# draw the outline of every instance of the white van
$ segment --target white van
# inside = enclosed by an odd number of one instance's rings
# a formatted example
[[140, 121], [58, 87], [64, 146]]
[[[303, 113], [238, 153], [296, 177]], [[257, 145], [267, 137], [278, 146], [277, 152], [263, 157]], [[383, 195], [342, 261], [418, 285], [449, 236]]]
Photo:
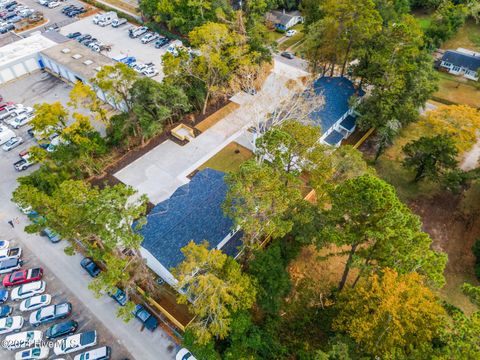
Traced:
[[12, 138], [16, 136], [15, 132], [5, 126], [1, 125], [0, 126], [0, 145], [2, 145], [4, 144]]
[[[111, 24], [113, 20], [117, 19], [118, 17], [116, 12], [112, 11], [101, 15], [101, 16], [96, 19], [96, 24], [103, 27]], [[95, 18], [94, 21], [95, 23]]]

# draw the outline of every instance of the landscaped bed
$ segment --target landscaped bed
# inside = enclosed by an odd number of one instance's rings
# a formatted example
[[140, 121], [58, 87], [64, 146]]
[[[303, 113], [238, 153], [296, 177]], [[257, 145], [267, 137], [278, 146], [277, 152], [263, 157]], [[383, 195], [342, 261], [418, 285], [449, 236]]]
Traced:
[[246, 161], [253, 157], [253, 154], [250, 150], [235, 142], [232, 142], [226, 146], [211, 158], [199, 167], [198, 170], [209, 168], [217, 170], [224, 172], [231, 172], [235, 171]]

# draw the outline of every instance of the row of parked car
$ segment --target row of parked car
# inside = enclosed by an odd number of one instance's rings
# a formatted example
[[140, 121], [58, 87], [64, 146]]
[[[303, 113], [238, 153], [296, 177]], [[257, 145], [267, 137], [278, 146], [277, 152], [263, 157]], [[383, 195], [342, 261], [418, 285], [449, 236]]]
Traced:
[[[11, 351], [23, 349], [15, 354], [15, 360], [47, 359], [51, 348], [41, 341], [49, 340], [53, 341], [53, 351], [56, 356], [78, 352], [93, 347], [97, 344], [97, 334], [95, 330], [88, 331], [76, 334], [79, 324], [74, 319], [63, 321], [72, 314], [73, 308], [71, 302], [52, 303], [52, 296], [46, 292], [48, 284], [43, 280], [44, 270], [40, 268], [20, 269], [22, 265], [21, 260], [22, 251], [20, 247], [10, 247], [10, 242], [6, 240], [0, 240], [0, 272], [5, 274], [2, 280], [2, 287], [0, 291], [0, 335], [6, 335], [2, 342], [4, 348]], [[84, 352], [75, 356], [73, 360], [105, 360], [110, 359], [111, 351], [110, 347], [105, 346]], [[33, 328], [52, 323], [45, 331], [33, 330], [21, 331], [25, 326], [29, 325]], [[3, 262], [17, 260], [20, 265], [7, 270], [2, 267]], [[14, 302], [19, 302], [18, 312], [14, 310]]]
[[15, 24], [34, 15], [36, 13], [35, 10], [25, 5], [23, 5], [14, 0], [0, 0], [0, 34], [6, 33], [15, 29]]
[[38, 2], [39, 4], [49, 8], [52, 9], [57, 7], [61, 5], [61, 3], [60, 1], [52, 0], [38, 0]]
[[[158, 326], [158, 321], [144, 306], [137, 303], [132, 313], [139, 321], [141, 321], [145, 328], [153, 332]], [[94, 278], [100, 275], [101, 271], [100, 267], [90, 258], [86, 257], [81, 261], [81, 265], [93, 279]], [[119, 288], [115, 288], [112, 292], [108, 294], [112, 298], [121, 306], [125, 306], [128, 300], [127, 294], [123, 290]]]
[[[72, 18], [79, 15], [84, 13], [87, 12], [87, 8], [83, 6], [71, 5], [67, 5], [62, 8], [61, 12], [67, 16], [71, 18]], [[42, 0], [40, 1], [44, 1], [46, 0]]]
[[68, 38], [77, 40], [80, 43], [97, 52], [100, 52], [104, 50], [110, 51], [111, 47], [102, 43], [96, 38], [89, 34], [83, 34], [79, 32], [75, 32], [73, 33], [69, 33], [67, 36]]

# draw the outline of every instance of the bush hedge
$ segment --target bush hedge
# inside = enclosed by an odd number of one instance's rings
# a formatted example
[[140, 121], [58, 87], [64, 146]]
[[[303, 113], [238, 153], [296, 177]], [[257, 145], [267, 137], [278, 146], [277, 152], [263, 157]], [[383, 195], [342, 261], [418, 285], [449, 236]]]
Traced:
[[476, 259], [475, 262], [475, 266], [474, 270], [477, 278], [478, 279], [480, 280], [480, 239], [477, 239], [474, 244], [472, 248], [472, 250], [474, 254]]

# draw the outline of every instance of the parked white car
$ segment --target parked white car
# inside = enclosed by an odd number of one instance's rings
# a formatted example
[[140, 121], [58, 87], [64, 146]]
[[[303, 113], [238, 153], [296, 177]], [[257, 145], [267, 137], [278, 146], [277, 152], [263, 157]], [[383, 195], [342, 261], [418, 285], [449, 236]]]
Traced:
[[146, 69], [142, 70], [142, 74], [148, 77], [153, 77], [159, 74], [158, 69], [157, 71], [156, 67], [153, 66], [151, 67], [147, 67]]
[[48, 8], [52, 8], [51, 9], [59, 6], [60, 4], [60, 2], [54, 1], [48, 3]]
[[175, 359], [178, 360], [196, 360], [196, 359], [187, 348], [183, 348], [177, 352]]
[[35, 295], [41, 294], [45, 292], [46, 287], [46, 283], [43, 281], [37, 281], [29, 283], [17, 287], [12, 290], [11, 295], [11, 300], [17, 301], [29, 298]]
[[96, 345], [97, 343], [97, 335], [95, 330], [86, 332], [69, 336], [60, 340], [55, 343], [54, 350], [55, 355], [61, 355], [82, 350]]
[[104, 346], [104, 347], [93, 349], [89, 351], [79, 354], [74, 357], [74, 360], [99, 360], [110, 359], [111, 353], [111, 348], [108, 346]]
[[24, 322], [24, 320], [22, 316], [11, 316], [13, 317], [9, 317], [0, 319], [0, 333], [1, 335], [13, 332], [17, 332], [20, 331], [23, 326]]
[[45, 346], [46, 347], [36, 347], [29, 349], [20, 351], [15, 354], [15, 360], [34, 360], [47, 359], [48, 356], [50, 351], [50, 348]]
[[9, 119], [5, 121], [8, 125], [12, 126], [15, 130], [27, 124], [32, 120], [33, 116], [33, 114], [24, 113], [16, 117], [9, 118]]
[[19, 308], [21, 312], [28, 311], [32, 311], [48, 305], [51, 303], [51, 295], [47, 294], [40, 294], [42, 295], [37, 295], [22, 301]]
[[27, 331], [23, 332], [6, 336], [3, 342], [5, 349], [12, 350], [30, 347], [36, 343], [42, 341], [43, 335], [42, 331]]
[[142, 37], [141, 41], [144, 45], [145, 44], [149, 43], [159, 38], [159, 34], [151, 32], [148, 33]]
[[24, 142], [22, 137], [13, 137], [5, 143], [2, 147], [3, 150], [5, 151], [9, 151], [15, 148]]
[[294, 36], [297, 32], [298, 31], [291, 29], [293, 30], [290, 30], [286, 31], [285, 35], [288, 37], [290, 37]]

